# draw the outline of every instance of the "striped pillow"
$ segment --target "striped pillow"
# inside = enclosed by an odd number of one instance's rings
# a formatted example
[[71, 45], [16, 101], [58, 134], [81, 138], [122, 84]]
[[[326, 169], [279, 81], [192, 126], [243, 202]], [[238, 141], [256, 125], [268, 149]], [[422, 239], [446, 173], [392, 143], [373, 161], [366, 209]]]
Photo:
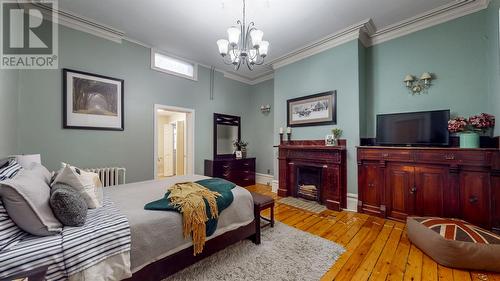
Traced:
[[27, 235], [27, 233], [20, 229], [12, 220], [7, 213], [6, 209], [5, 209], [1, 200], [0, 201], [0, 252], [7, 250], [19, 242], [23, 237]]
[[12, 159], [12, 160], [9, 161], [8, 164], [1, 168], [0, 169], [0, 181], [3, 181], [7, 179], [13, 178], [22, 168], [16, 161]]

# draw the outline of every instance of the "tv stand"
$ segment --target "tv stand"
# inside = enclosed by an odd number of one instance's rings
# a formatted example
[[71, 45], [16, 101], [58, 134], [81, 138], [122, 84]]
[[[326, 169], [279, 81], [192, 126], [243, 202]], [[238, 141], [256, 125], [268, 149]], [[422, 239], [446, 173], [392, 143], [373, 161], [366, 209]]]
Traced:
[[358, 212], [365, 213], [398, 220], [405, 220], [409, 215], [451, 217], [460, 218], [472, 223], [483, 227], [500, 231], [500, 150], [492, 148], [476, 149], [469, 149], [434, 147], [398, 147], [376, 146], [360, 146], [357, 151], [358, 171]]

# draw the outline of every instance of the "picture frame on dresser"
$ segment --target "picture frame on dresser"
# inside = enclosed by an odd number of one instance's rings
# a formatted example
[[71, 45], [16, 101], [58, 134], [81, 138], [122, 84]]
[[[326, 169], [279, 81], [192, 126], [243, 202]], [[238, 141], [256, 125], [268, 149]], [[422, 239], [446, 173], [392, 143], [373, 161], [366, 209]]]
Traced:
[[63, 99], [63, 129], [69, 129], [101, 130], [118, 131], [124, 131], [124, 80], [116, 78], [65, 68], [63, 71], [63, 83], [62, 87]]

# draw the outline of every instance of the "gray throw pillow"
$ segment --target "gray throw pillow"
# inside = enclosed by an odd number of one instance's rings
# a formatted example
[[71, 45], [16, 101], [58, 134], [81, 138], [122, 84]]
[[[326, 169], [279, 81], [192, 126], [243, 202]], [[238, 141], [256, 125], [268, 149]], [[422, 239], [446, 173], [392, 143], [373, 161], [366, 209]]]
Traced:
[[59, 220], [63, 225], [76, 227], [77, 226], [83, 226], [86, 220], [88, 207], [83, 197], [75, 190], [71, 187], [63, 184], [55, 184], [52, 188], [51, 192], [50, 201], [50, 205], [54, 214]]
[[43, 236], [53, 235], [60, 232], [62, 226], [53, 213], [49, 205], [50, 191], [50, 187], [46, 181], [46, 177], [48, 172], [44, 167], [38, 164], [30, 169], [23, 169], [12, 178], [4, 181], [0, 182], [0, 195], [9, 216], [19, 227], [25, 231], [34, 235]]

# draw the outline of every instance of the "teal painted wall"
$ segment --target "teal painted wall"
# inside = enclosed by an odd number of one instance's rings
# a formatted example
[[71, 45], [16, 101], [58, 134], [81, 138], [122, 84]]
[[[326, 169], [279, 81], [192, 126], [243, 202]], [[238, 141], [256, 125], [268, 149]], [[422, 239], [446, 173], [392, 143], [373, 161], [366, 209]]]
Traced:
[[[274, 130], [273, 121], [274, 101], [274, 80], [268, 80], [251, 87], [251, 102], [249, 106], [250, 112], [248, 115], [250, 126], [246, 132], [246, 140], [249, 141], [249, 153], [257, 158], [256, 169], [256, 173], [268, 174], [273, 175], [274, 171], [273, 154], [273, 143], [274, 139], [273, 128]], [[267, 105], [267, 104], [271, 105], [271, 112], [266, 114], [262, 113], [260, 110], [260, 105]]]
[[6, 156], [14, 154], [17, 152], [17, 116], [18, 94], [17, 84], [18, 76], [18, 70], [0, 70], [0, 144], [0, 159]]
[[[367, 129], [369, 136], [375, 136], [375, 114], [384, 113], [441, 109], [451, 109], [452, 114], [471, 115], [487, 110], [489, 95], [488, 79], [490, 72], [485, 66], [488, 62], [488, 49], [486, 11], [482, 11], [371, 47], [367, 49], [367, 118]], [[420, 75], [426, 71], [434, 73], [437, 78], [427, 94], [411, 96], [401, 82], [406, 74]]]
[[41, 153], [44, 163], [51, 169], [58, 169], [60, 160], [84, 167], [121, 165], [127, 168], [127, 182], [153, 179], [153, 104], [159, 104], [185, 107], [195, 109], [195, 172], [203, 175], [203, 159], [212, 159], [213, 141], [212, 113], [217, 112], [242, 116], [243, 138], [249, 134], [250, 118], [246, 118], [251, 110], [248, 106], [251, 102], [251, 87], [236, 81], [224, 78], [221, 73], [217, 73], [215, 79], [215, 100], [209, 100], [210, 73], [208, 69], [200, 67], [197, 82], [154, 71], [150, 69], [150, 49], [125, 41], [120, 44], [61, 26], [59, 37], [59, 66], [125, 79], [125, 131], [121, 132], [62, 129], [62, 70], [38, 70], [21, 71], [19, 79], [18, 140], [18, 150], [22, 153]]
[[487, 18], [488, 46], [489, 50], [487, 54], [488, 58], [487, 62], [488, 62], [490, 102], [489, 103], [490, 107], [489, 111], [497, 117], [497, 124], [495, 130], [495, 135], [500, 136], [500, 114], [500, 58], [499, 51], [500, 53], [499, 43], [499, 18], [500, 0], [492, 0], [487, 11]]
[[[320, 93], [337, 89], [337, 126], [344, 130], [343, 138], [347, 139], [348, 147], [348, 192], [357, 193], [357, 167], [355, 146], [359, 144], [359, 85], [359, 56], [358, 41], [354, 40], [340, 46], [275, 70], [274, 95], [275, 110], [274, 115], [274, 132], [279, 132], [279, 127], [286, 127], [286, 101], [292, 98]], [[293, 127], [292, 139], [296, 140], [305, 139], [324, 139], [325, 135], [331, 134], [331, 130], [334, 126]], [[278, 135], [275, 133], [275, 143], [278, 143]]]

